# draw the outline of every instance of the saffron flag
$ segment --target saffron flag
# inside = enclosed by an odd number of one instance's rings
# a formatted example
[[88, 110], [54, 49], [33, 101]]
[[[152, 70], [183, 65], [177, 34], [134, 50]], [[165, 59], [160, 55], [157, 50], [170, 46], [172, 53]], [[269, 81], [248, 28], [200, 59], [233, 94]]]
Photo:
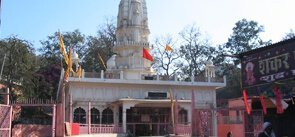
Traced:
[[278, 114], [282, 114], [284, 111], [282, 106], [282, 102], [281, 95], [279, 88], [276, 86], [275, 86], [273, 91], [274, 91], [276, 102], [277, 108], [277, 112]]
[[148, 49], [147, 51], [144, 47], [143, 49], [143, 56], [142, 57], [148, 60], [153, 61], [153, 58], [148, 51]]
[[171, 115], [172, 125], [174, 128], [174, 99], [173, 94], [170, 88], [169, 93], [170, 97], [171, 111]]
[[68, 66], [68, 59], [69, 61], [68, 56], [66, 52], [62, 37], [61, 33], [59, 31], [59, 38], [60, 50], [64, 57], [66, 63]]
[[243, 90], [243, 94], [244, 102], [248, 116], [249, 114], [250, 116], [251, 110], [248, 103], [248, 99], [247, 95], [246, 90]]
[[78, 73], [77, 71], [78, 75], [78, 78], [81, 79], [82, 73], [82, 69], [81, 64], [78, 69]]
[[260, 95], [260, 99], [261, 105], [263, 109], [264, 114], [266, 115], [267, 114], [267, 110], [264, 100], [264, 96], [262, 95]]
[[72, 59], [71, 61], [72, 54], [72, 50], [71, 48], [68, 56], [68, 63], [67, 68], [65, 72], [64, 79], [67, 81], [68, 78], [72, 69]]
[[170, 44], [166, 44], [165, 51], [173, 51], [173, 49], [168, 45]]
[[98, 52], [98, 56], [99, 60], [104, 68], [105, 71], [107, 68], [104, 62], [104, 61], [99, 53]]

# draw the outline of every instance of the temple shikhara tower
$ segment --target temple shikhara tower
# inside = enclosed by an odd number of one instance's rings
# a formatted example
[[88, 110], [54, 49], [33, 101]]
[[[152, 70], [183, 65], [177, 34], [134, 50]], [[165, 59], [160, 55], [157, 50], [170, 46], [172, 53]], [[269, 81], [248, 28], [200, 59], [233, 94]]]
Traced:
[[117, 54], [112, 57], [107, 63], [107, 67], [109, 72], [124, 71], [124, 78], [129, 79], [140, 79], [142, 74], [154, 74], [151, 70], [151, 61], [142, 58], [143, 47], [148, 50], [150, 49], [150, 45], [148, 39], [150, 32], [148, 26], [148, 21], [146, 4], [144, 0], [122, 0], [119, 6], [119, 10], [117, 20], [117, 26], [116, 37], [117, 41], [113, 51]]
[[[95, 73], [91, 72], [82, 72], [82, 79], [72, 74], [65, 84], [64, 88], [60, 88], [61, 98], [64, 103], [64, 109], [65, 121], [71, 123], [79, 123], [80, 129], [78, 134], [102, 134], [109, 133], [121, 135], [132, 134], [138, 136], [161, 136], [169, 134], [175, 134], [191, 136], [192, 135], [216, 136], [217, 119], [216, 118], [216, 88], [225, 86], [225, 78], [219, 79], [215, 77], [214, 66], [210, 61], [207, 65], [206, 75], [200, 76], [192, 76], [184, 81], [180, 81], [177, 75], [168, 77], [159, 75], [159, 72], [154, 72], [151, 66], [153, 60], [143, 58], [144, 50], [148, 52], [152, 50], [152, 46], [149, 42], [149, 36], [150, 32], [148, 24], [148, 18], [147, 5], [145, 0], [121, 0], [119, 6], [117, 21], [116, 39], [117, 39], [114, 49], [114, 54], [107, 62], [107, 70]], [[75, 59], [79, 58], [75, 55]]]

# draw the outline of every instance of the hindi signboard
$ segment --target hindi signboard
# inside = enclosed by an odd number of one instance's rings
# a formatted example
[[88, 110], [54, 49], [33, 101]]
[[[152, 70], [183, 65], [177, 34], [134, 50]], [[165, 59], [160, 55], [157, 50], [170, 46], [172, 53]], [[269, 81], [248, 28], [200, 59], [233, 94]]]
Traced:
[[269, 83], [276, 81], [287, 79], [295, 77], [295, 39], [292, 39], [285, 41], [268, 46], [248, 52], [241, 54], [242, 78], [242, 86], [245, 88], [259, 85]]

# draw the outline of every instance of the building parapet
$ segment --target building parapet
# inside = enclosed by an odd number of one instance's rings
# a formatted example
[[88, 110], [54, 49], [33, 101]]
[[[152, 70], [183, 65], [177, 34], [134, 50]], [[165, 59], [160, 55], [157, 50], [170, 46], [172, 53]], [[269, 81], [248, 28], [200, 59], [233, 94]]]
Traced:
[[[142, 74], [140, 79], [139, 80], [147, 83], [162, 82], [170, 82], [193, 83], [197, 82], [208, 83], [215, 83], [220, 84], [225, 86], [226, 84], [226, 77], [207, 77], [199, 75], [200, 76], [191, 76], [190, 78], [184, 79], [179, 78], [179, 76], [177, 75], [169, 76], [157, 74], [158, 75], [148, 75]], [[102, 69], [101, 73], [93, 72], [84, 72], [84, 69], [82, 73], [82, 78], [79, 79], [85, 81], [90, 80], [90, 81], [105, 80], [111, 80], [130, 81], [130, 79], [126, 79], [122, 76], [124, 76], [123, 71], [117, 72], [104, 72]], [[72, 75], [71, 78], [76, 79], [79, 77], [75, 75]]]
[[129, 41], [125, 41], [123, 42], [116, 42], [115, 45], [118, 46], [127, 46], [134, 45], [138, 45], [143, 46], [141, 45], [145, 46], [149, 46], [150, 45], [149, 42], [141, 42]]

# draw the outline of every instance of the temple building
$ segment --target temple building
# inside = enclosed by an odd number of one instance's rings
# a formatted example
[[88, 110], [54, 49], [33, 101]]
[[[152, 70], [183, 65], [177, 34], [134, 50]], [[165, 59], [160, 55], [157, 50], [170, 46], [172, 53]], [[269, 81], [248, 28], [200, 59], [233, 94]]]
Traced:
[[[72, 75], [65, 84], [64, 92], [65, 116], [65, 121], [73, 123], [79, 123], [80, 129], [80, 134], [127, 133], [139, 136], [161, 136], [169, 134], [196, 135], [200, 135], [217, 136], [216, 101], [216, 88], [223, 87], [226, 85], [225, 78], [216, 78], [214, 74], [214, 65], [210, 61], [206, 66], [206, 75], [202, 76], [191, 76], [190, 80], [181, 81], [177, 75], [171, 77], [163, 76], [153, 70], [151, 66], [152, 61], [146, 59], [142, 57], [143, 49], [151, 50], [151, 45], [148, 38], [150, 33], [148, 24], [147, 7], [145, 0], [121, 0], [119, 6], [117, 19], [116, 42], [114, 49], [115, 54], [107, 61], [107, 70], [99, 73], [87, 72], [82, 72], [82, 79]], [[74, 54], [73, 64], [79, 61], [78, 56]]]

